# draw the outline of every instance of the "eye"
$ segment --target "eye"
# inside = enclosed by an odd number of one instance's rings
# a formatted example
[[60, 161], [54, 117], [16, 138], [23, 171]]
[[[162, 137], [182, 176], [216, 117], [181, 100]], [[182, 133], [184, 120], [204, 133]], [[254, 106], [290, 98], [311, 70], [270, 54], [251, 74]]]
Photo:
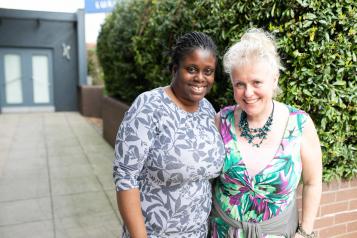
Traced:
[[262, 84], [262, 82], [260, 81], [254, 81], [253, 83], [255, 87], [260, 87]]
[[209, 76], [213, 74], [214, 73], [214, 69], [208, 68], [204, 71], [204, 72], [206, 76]]
[[234, 87], [239, 88], [244, 88], [245, 87], [244, 83], [240, 82], [235, 82], [234, 85]]
[[188, 73], [193, 74], [197, 72], [197, 68], [193, 66], [190, 66], [186, 68], [188, 72]]

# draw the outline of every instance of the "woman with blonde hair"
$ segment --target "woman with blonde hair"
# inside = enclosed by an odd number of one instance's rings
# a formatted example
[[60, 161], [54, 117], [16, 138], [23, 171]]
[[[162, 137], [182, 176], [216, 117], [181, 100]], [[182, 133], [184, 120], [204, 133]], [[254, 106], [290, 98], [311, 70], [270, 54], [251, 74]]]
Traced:
[[[313, 225], [319, 205], [321, 195], [322, 175], [321, 149], [317, 133], [310, 116], [304, 111], [274, 100], [274, 96], [278, 90], [279, 70], [281, 66], [275, 43], [272, 36], [260, 29], [251, 29], [244, 34], [239, 42], [235, 43], [227, 52], [224, 57], [224, 68], [231, 78], [236, 105], [224, 107], [216, 116], [216, 123], [222, 136], [226, 151], [224, 166], [220, 176], [215, 185], [213, 198], [214, 206], [211, 222], [211, 237], [217, 238], [228, 237], [268, 238], [287, 237], [315, 237], [313, 230]], [[296, 203], [296, 192], [301, 176], [303, 182], [302, 219], [299, 225]]]

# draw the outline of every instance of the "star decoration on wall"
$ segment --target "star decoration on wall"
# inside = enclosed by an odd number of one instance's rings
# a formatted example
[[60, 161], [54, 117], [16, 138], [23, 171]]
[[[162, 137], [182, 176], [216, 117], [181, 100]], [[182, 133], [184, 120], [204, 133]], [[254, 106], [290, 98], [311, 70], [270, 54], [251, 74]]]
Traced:
[[70, 45], [66, 45], [64, 42], [62, 45], [63, 53], [63, 57], [64, 57], [68, 60], [70, 60], [70, 51], [71, 47]]

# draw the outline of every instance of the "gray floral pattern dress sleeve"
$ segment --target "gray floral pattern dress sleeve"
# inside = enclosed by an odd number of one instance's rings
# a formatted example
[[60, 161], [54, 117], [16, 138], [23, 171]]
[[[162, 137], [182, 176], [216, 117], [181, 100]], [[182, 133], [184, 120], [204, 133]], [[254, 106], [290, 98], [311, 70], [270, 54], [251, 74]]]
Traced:
[[[181, 238], [187, 237], [202, 238], [207, 236], [208, 223], [208, 217], [211, 210], [211, 188], [210, 179], [217, 177], [223, 164], [224, 148], [221, 138], [214, 124], [214, 118], [215, 112], [211, 104], [206, 99], [200, 100], [199, 111], [192, 113], [186, 112], [177, 107], [166, 94], [162, 87], [140, 94], [126, 114], [118, 131], [115, 148], [114, 172], [113, 176], [117, 191], [126, 190], [136, 188], [140, 189], [142, 210], [145, 220], [148, 236], [152, 238], [160, 237]], [[124, 233], [122, 237], [130, 237], [123, 226]]]

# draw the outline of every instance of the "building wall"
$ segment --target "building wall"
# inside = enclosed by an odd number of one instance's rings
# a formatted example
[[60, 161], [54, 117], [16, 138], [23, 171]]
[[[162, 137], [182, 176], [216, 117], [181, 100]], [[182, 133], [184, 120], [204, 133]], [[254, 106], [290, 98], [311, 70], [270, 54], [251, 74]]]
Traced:
[[[315, 229], [318, 233], [318, 237], [325, 238], [357, 238], [357, 178], [350, 181], [334, 181], [329, 184], [323, 184], [323, 190], [320, 207], [319, 207], [317, 220], [315, 222]], [[300, 209], [300, 217], [301, 215], [301, 187], [300, 189], [298, 198], [298, 202]]]
[[[57, 13], [0, 9], [0, 47], [5, 48], [26, 48], [51, 49], [53, 56], [53, 82], [54, 104], [56, 111], [65, 111], [78, 110], [78, 98], [77, 94], [79, 82], [79, 62], [78, 47], [77, 15], [69, 13]], [[63, 57], [63, 48], [62, 44], [70, 45], [70, 61]]]

